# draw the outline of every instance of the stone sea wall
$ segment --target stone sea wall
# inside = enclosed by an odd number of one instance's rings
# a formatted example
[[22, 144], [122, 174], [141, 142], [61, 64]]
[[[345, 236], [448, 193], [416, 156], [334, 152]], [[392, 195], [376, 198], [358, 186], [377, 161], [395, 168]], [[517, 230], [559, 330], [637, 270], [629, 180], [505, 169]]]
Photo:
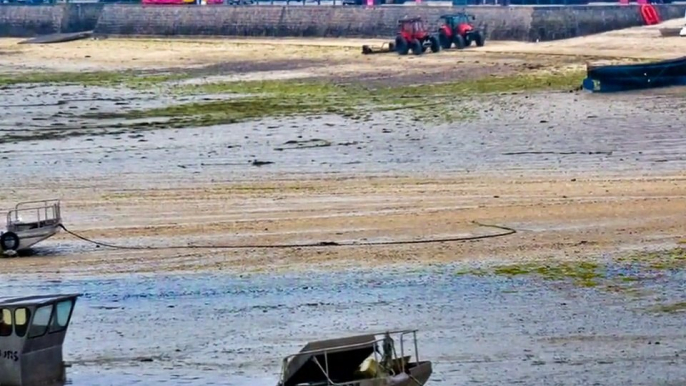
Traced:
[[[390, 37], [394, 35], [398, 18], [409, 16], [422, 16], [435, 28], [440, 14], [455, 12], [464, 8], [425, 6], [385, 6], [372, 8], [320, 6], [236, 6], [216, 5], [194, 6], [148, 6], [125, 4], [73, 4], [29, 6], [25, 5], [0, 5], [0, 37], [25, 37], [60, 32], [74, 32], [92, 30], [99, 34], [114, 35], [163, 36], [257, 36], [292, 37]], [[641, 25], [643, 21], [637, 6], [601, 6], [511, 6], [471, 6], [466, 10], [476, 16], [476, 24], [486, 30], [488, 39], [497, 40], [542, 41], [568, 38]], [[686, 4], [656, 5], [663, 20], [683, 17]]]

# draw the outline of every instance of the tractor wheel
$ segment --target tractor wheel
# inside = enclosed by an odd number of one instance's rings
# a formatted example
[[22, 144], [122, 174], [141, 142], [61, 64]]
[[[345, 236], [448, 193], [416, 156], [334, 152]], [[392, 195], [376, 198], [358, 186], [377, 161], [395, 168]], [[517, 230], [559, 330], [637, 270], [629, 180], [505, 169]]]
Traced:
[[429, 40], [430, 42], [430, 48], [433, 53], [437, 53], [438, 52], [441, 50], [441, 46], [439, 40], [436, 36], [430, 36]]
[[409, 47], [408, 43], [402, 36], [398, 36], [395, 41], [395, 51], [397, 51], [399, 55], [407, 55], [409, 51]]
[[441, 31], [440, 35], [439, 33], [439, 38], [440, 46], [444, 49], [449, 49], [451, 48], [452, 42], [450, 38], [444, 33], [446, 32]]
[[420, 55], [422, 54], [424, 50], [421, 43], [420, 44], [419, 40], [415, 39], [410, 42], [410, 48], [413, 54], [416, 55]]
[[483, 36], [480, 32], [476, 32], [474, 35], [474, 41], [475, 41], [477, 46], [479, 47], [483, 47], [485, 43], [485, 40]]
[[455, 35], [454, 40], [455, 47], [458, 49], [462, 49], [465, 48], [466, 43], [464, 37], [460, 35]]

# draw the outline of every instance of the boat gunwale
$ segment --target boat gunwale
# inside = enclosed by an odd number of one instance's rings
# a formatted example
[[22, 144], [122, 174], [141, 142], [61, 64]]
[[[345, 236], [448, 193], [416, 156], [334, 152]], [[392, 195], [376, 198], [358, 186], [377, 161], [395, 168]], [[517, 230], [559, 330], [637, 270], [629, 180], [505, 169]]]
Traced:
[[591, 63], [587, 63], [587, 72], [603, 70], [603, 69], [610, 70], [624, 70], [629, 71], [644, 68], [648, 70], [653, 69], [658, 69], [661, 67], [675, 67], [682, 64], [686, 69], [686, 56], [677, 58], [662, 60], [663, 61], [641, 63], [621, 64], [594, 65]]
[[[302, 355], [322, 354], [326, 352], [330, 352], [336, 350], [350, 349], [364, 347], [368, 345], [383, 341], [383, 338], [379, 339], [375, 339], [365, 343], [359, 343], [355, 344], [334, 346], [321, 349], [303, 351], [283, 357], [284, 360], [297, 356]], [[389, 335], [398, 334], [404, 335], [416, 333], [419, 331], [415, 329], [407, 329], [405, 330], [394, 330], [381, 332], [356, 335], [339, 338], [315, 341], [308, 342], [306, 345], [342, 339], [370, 337], [374, 337], [378, 335], [391, 334]]]

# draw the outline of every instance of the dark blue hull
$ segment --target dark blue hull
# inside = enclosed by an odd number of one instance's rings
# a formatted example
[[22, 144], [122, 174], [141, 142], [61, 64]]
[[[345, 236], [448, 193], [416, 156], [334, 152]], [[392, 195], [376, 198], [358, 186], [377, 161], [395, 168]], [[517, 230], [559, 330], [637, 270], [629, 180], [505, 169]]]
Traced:
[[587, 77], [583, 83], [583, 88], [590, 91], [601, 92], [613, 92], [652, 88], [665, 87], [680, 85], [686, 85], [686, 57], [681, 58], [656, 62], [625, 65], [588, 66], [587, 71]]

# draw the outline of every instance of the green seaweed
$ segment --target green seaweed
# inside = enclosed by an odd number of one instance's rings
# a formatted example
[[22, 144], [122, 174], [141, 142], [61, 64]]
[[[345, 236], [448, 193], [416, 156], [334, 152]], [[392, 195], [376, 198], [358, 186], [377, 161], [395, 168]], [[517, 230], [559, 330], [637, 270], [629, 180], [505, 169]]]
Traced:
[[160, 84], [175, 80], [180, 80], [188, 77], [188, 75], [183, 73], [173, 74], [159, 74], [130, 71], [114, 72], [101, 71], [97, 72], [38, 72], [7, 74], [0, 75], [0, 86], [11, 86], [23, 84], [76, 84], [88, 86], [115, 86], [120, 85], [135, 89], [148, 87], [151, 85]]
[[686, 312], [686, 302], [677, 302], [675, 303], [659, 305], [653, 308], [652, 310], [656, 312], [667, 313], [675, 313]]
[[425, 86], [409, 86], [394, 88], [387, 90], [392, 94], [399, 96], [407, 95], [426, 96], [441, 94], [452, 96], [467, 96], [479, 94], [492, 94], [531, 91], [546, 91], [575, 89], [579, 87], [585, 75], [583, 71], [564, 71], [560, 72], [549, 72], [523, 73], [505, 76], [491, 76], [464, 81], [441, 83]]
[[637, 265], [654, 270], [673, 270], [686, 268], [686, 249], [682, 247], [678, 247], [666, 250], [645, 252], [635, 252], [617, 259], [620, 263]]
[[77, 137], [108, 135], [119, 135], [126, 132], [122, 130], [115, 131], [98, 128], [88, 128], [84, 129], [78, 128], [65, 128], [62, 130], [56, 130], [44, 131], [38, 130], [24, 135], [20, 134], [8, 134], [0, 135], [0, 144], [9, 143], [15, 143], [29, 141], [52, 140], [63, 139]]
[[264, 94], [314, 97], [327, 96], [350, 97], [367, 97], [373, 103], [396, 105], [400, 102], [431, 97], [449, 97], [508, 92], [546, 90], [556, 90], [578, 88], [585, 75], [585, 71], [573, 71], [523, 73], [504, 76], [491, 76], [461, 81], [403, 86], [389, 86], [367, 87], [362, 82], [336, 83], [319, 80], [281, 80], [222, 82], [176, 86], [174, 92], [182, 94]]
[[471, 119], [477, 116], [475, 108], [466, 105], [468, 95], [529, 90], [570, 88], [581, 83], [577, 73], [548, 74], [526, 74], [504, 77], [491, 77], [469, 81], [415, 86], [399, 86], [367, 87], [361, 83], [339, 84], [316, 80], [279, 80], [231, 82], [170, 86], [173, 93], [185, 95], [222, 94], [232, 96], [226, 100], [189, 103], [160, 108], [105, 115], [91, 114], [89, 118], [114, 118], [129, 119], [162, 117], [173, 118], [168, 122], [153, 125], [169, 127], [204, 126], [233, 123], [260, 118], [305, 115], [337, 114], [353, 120], [367, 120], [374, 112], [407, 113], [411, 119], [434, 123], [447, 123]]
[[169, 121], [148, 123], [147, 128], [166, 127], [179, 128], [193, 126], [206, 126], [235, 123], [258, 118], [298, 115], [306, 115], [314, 113], [323, 113], [346, 114], [345, 108], [336, 108], [329, 105], [325, 102], [318, 101], [288, 100], [280, 100], [273, 98], [238, 98], [227, 100], [200, 102], [176, 105], [166, 107], [120, 113], [99, 113], [85, 114], [83, 118], [96, 118], [100, 119], [109, 118], [134, 119], [164, 117], [171, 118]]
[[649, 311], [655, 312], [659, 313], [674, 314], [682, 312], [686, 312], [686, 302], [678, 302], [662, 304], [656, 305], [658, 306], [649, 307]]
[[599, 264], [592, 262], [557, 262], [553, 263], [541, 264], [531, 263], [504, 265], [496, 266], [491, 271], [493, 275], [510, 277], [526, 275], [534, 275], [543, 279], [553, 281], [572, 281], [574, 284], [585, 287], [593, 287], [598, 285], [598, 280], [604, 277], [604, 273]]
[[[517, 264], [503, 264], [488, 268], [464, 269], [456, 273], [457, 275], [494, 276], [514, 277], [523, 276], [528, 276], [555, 282], [568, 282], [581, 287], [595, 287], [610, 292], [618, 292], [633, 296], [641, 296], [647, 293], [646, 289], [642, 287], [641, 283], [646, 280], [652, 280], [663, 271], [686, 269], [686, 248], [676, 248], [666, 250], [649, 252], [635, 252], [602, 261], [580, 261], [564, 262], [558, 261], [532, 262]], [[622, 273], [611, 275], [606, 274], [611, 266], [616, 269], [627, 269], [629, 273]]]
[[362, 86], [348, 85], [337, 85], [329, 82], [314, 80], [303, 81], [289, 80], [268, 80], [266, 81], [249, 81], [223, 82], [187, 85], [182, 85], [174, 87], [175, 92], [181, 94], [257, 94], [286, 95], [296, 96], [306, 99], [310, 97], [315, 97], [331, 95], [339, 95], [353, 93], [362, 90]]
[[[353, 120], [368, 120], [376, 113], [403, 115], [413, 120], [437, 124], [458, 122], [478, 117], [478, 99], [480, 95], [505, 92], [562, 89], [575, 87], [580, 83], [581, 75], [577, 72], [547, 73], [528, 73], [506, 76], [494, 76], [473, 80], [413, 86], [370, 86], [359, 81], [348, 83], [336, 83], [320, 80], [281, 80], [226, 82], [190, 85], [179, 85], [172, 82], [192, 77], [185, 73], [151, 73], [131, 71], [117, 72], [91, 72], [25, 73], [9, 75], [0, 75], [0, 87], [22, 84], [79, 84], [87, 86], [122, 86], [135, 89], [147, 89], [159, 85], [161, 92], [184, 95], [224, 94], [227, 99], [178, 104], [166, 107], [115, 113], [88, 113], [79, 118], [102, 119], [111, 118], [132, 119], [161, 118], [155, 121], [139, 122], [122, 122], [120, 127], [136, 130], [194, 127], [228, 124], [271, 117], [335, 114]], [[2, 142], [24, 140], [22, 136], [2, 138]], [[32, 136], [26, 140], [41, 139]]]

